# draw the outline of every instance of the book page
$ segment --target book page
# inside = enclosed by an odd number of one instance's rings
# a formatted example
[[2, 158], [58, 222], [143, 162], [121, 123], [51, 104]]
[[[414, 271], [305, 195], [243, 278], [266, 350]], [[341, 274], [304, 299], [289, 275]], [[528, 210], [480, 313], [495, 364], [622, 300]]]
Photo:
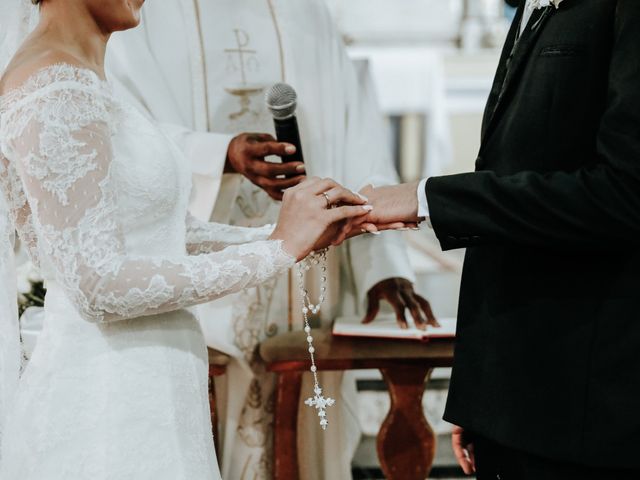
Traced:
[[456, 325], [456, 318], [438, 318], [441, 327], [437, 328], [429, 326], [426, 331], [419, 330], [414, 325], [412, 318], [406, 318], [411, 328], [407, 329], [401, 329], [398, 324], [394, 314], [381, 314], [371, 324], [361, 324], [361, 317], [350, 316], [338, 317], [334, 323], [333, 330], [333, 334], [339, 336], [349, 336], [383, 338], [421, 340], [429, 338], [451, 338], [455, 337]]

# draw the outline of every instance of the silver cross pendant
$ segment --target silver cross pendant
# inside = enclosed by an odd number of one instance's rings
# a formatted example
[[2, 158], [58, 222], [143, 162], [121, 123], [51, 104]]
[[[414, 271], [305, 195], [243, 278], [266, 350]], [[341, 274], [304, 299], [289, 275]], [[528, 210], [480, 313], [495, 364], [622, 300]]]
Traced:
[[322, 395], [322, 391], [317, 385], [314, 389], [315, 394], [313, 398], [308, 398], [304, 403], [308, 406], [315, 407], [318, 412], [318, 417], [320, 417], [320, 427], [325, 431], [328, 425], [328, 421], [326, 417], [326, 408], [335, 405], [335, 400], [331, 398], [326, 398]]

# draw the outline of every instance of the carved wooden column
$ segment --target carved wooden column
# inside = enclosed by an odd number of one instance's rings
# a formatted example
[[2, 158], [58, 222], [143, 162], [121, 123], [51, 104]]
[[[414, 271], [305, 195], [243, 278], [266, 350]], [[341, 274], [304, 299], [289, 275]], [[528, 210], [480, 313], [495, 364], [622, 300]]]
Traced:
[[217, 406], [215, 388], [215, 377], [225, 375], [229, 357], [225, 354], [210, 348], [208, 349], [209, 367], [208, 391], [212, 428], [212, 433], [217, 457], [219, 465], [221, 459], [219, 456], [220, 449], [218, 439], [218, 423]]
[[[424, 343], [403, 340], [344, 338], [333, 336], [330, 330], [313, 330], [312, 334], [315, 340], [316, 364], [320, 371], [341, 371], [363, 369], [379, 369], [386, 380], [391, 398], [391, 409], [379, 433], [377, 446], [379, 459], [387, 480], [424, 480], [430, 471], [435, 453], [435, 436], [424, 415], [422, 405], [425, 383], [433, 368], [452, 366], [454, 342], [452, 338]], [[298, 480], [297, 432], [298, 412], [303, 372], [308, 372], [310, 367], [305, 332], [298, 331], [285, 333], [266, 340], [260, 345], [260, 354], [268, 369], [278, 375], [275, 405], [274, 434], [274, 480]]]
[[422, 400], [425, 389], [425, 384], [431, 373], [432, 369], [419, 366], [397, 366], [399, 367], [380, 369], [388, 387], [391, 401], [390, 411], [382, 425], [377, 437], [377, 450], [382, 469], [387, 480], [423, 480], [427, 478], [434, 460], [436, 440], [434, 433], [425, 416], [422, 406]]
[[[218, 435], [218, 422], [215, 389], [214, 377], [217, 376], [218, 367], [211, 365], [209, 367], [208, 390], [210, 409], [211, 418], [212, 426], [212, 432], [216, 453], [217, 456], [220, 449], [219, 450]], [[220, 458], [217, 460], [220, 461]]]
[[299, 476], [297, 449], [297, 432], [298, 410], [302, 381], [303, 371], [287, 371], [278, 373], [274, 418], [274, 463], [273, 467], [274, 479], [298, 480]]

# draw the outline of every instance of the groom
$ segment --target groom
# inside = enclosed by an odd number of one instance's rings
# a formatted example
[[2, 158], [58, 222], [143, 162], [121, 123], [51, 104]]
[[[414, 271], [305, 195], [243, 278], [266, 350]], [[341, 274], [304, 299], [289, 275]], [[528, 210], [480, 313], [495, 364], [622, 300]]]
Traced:
[[457, 456], [466, 473], [476, 470], [479, 479], [526, 480], [611, 479], [640, 479], [637, 457], [640, 442], [640, 0], [522, 0], [503, 53], [485, 113], [481, 146], [474, 173], [431, 178], [418, 184], [367, 190], [377, 222], [427, 217], [444, 249], [468, 248], [460, 298], [457, 349], [445, 419], [459, 426], [453, 438]]

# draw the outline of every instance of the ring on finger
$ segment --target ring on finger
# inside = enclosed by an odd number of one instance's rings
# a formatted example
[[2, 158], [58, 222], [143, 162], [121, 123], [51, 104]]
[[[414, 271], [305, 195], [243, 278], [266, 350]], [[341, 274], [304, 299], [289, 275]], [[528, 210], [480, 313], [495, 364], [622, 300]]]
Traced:
[[333, 208], [333, 206], [328, 194], [326, 193], [328, 192], [323, 192], [322, 194], [324, 197], [326, 201], [326, 208], [329, 209]]

